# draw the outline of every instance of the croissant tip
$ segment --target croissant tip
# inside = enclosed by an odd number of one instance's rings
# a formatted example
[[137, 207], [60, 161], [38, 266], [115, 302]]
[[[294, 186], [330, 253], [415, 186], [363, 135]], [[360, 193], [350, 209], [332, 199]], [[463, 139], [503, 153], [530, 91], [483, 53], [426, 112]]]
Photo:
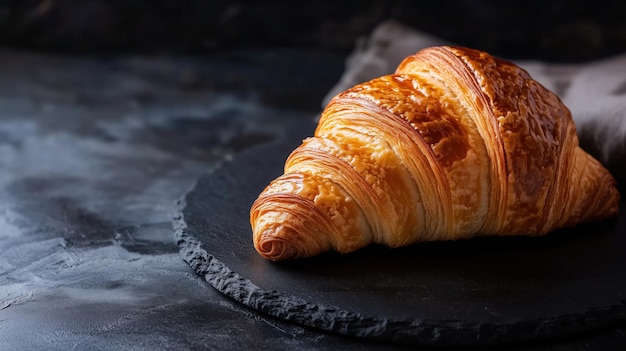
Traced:
[[265, 258], [274, 261], [279, 261], [297, 258], [300, 256], [296, 247], [285, 239], [276, 236], [269, 233], [265, 232], [260, 235], [259, 240], [255, 242], [255, 246], [258, 253]]

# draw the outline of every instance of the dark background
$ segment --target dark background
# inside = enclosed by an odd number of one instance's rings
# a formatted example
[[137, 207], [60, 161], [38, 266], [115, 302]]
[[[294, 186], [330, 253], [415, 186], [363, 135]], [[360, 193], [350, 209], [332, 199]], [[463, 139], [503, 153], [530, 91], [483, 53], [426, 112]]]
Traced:
[[78, 53], [209, 53], [234, 48], [268, 46], [318, 48], [344, 54], [353, 49], [356, 38], [369, 33], [375, 25], [386, 19], [395, 19], [405, 24], [462, 45], [475, 47], [509, 58], [533, 58], [551, 61], [583, 61], [605, 56], [626, 50], [626, 1], [472, 1], [468, 0], [422, 1], [397, 0], [331, 1], [291, 1], [117, 0], [33, 0], [5, 1], [0, 2], [0, 45], [19, 48]]

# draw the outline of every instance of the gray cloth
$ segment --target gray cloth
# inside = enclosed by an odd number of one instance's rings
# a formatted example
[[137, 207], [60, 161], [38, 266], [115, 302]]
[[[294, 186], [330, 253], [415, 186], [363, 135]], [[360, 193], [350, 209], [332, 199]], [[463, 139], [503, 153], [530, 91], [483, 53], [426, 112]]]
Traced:
[[[527, 70], [535, 79], [551, 90], [558, 94], [571, 111], [576, 124], [582, 147], [598, 159], [621, 181], [626, 181], [626, 54], [607, 59], [583, 64], [551, 64], [535, 61], [516, 61], [515, 63]], [[377, 26], [370, 36], [359, 41], [355, 50], [347, 59], [345, 72], [337, 83], [324, 99], [324, 105], [336, 94], [355, 85], [379, 76], [393, 73], [397, 65], [407, 56], [425, 47], [451, 44], [444, 40], [422, 33], [393, 21], [386, 21]]]

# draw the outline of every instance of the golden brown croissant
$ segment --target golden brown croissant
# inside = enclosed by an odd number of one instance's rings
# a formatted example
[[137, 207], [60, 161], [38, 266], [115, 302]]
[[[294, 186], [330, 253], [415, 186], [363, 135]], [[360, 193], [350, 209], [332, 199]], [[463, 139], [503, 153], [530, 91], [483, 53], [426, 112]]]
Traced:
[[279, 260], [308, 257], [331, 250], [346, 254], [372, 243], [398, 247], [424, 241], [451, 240], [482, 235], [543, 235], [557, 228], [609, 217], [617, 213], [619, 198], [614, 179], [601, 164], [581, 149], [570, 113], [557, 96], [532, 79], [527, 72], [513, 64], [476, 50], [456, 47], [436, 47], [425, 49], [405, 59], [394, 73], [356, 86], [336, 96], [323, 112], [314, 136], [305, 140], [287, 159], [283, 175], [271, 182], [254, 203], [250, 215], [255, 249], [265, 258]]

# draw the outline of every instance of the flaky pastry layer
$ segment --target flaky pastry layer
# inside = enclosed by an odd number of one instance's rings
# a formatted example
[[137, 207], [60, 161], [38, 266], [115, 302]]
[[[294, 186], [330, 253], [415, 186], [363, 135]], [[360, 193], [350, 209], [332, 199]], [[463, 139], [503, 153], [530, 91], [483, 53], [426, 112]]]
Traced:
[[356, 86], [336, 96], [323, 112], [313, 137], [307, 139], [287, 158], [283, 175], [271, 182], [254, 203], [250, 215], [255, 249], [265, 258], [279, 260], [309, 257], [331, 250], [348, 253], [373, 243], [394, 247], [405, 246], [424, 241], [453, 240], [482, 235], [543, 235], [557, 228], [614, 216], [618, 209], [619, 195], [613, 178], [603, 166], [580, 148], [571, 114], [556, 95], [531, 78], [526, 71], [511, 63], [472, 49], [456, 47], [435, 47], [422, 50], [404, 60], [394, 73]]

